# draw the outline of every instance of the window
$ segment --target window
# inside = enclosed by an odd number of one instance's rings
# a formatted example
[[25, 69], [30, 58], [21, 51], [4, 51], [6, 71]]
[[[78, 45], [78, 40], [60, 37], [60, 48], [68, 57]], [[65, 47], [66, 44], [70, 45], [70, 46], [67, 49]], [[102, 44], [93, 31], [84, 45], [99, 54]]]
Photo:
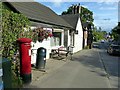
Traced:
[[51, 40], [51, 46], [60, 46], [61, 44], [61, 32], [53, 32], [53, 36]]

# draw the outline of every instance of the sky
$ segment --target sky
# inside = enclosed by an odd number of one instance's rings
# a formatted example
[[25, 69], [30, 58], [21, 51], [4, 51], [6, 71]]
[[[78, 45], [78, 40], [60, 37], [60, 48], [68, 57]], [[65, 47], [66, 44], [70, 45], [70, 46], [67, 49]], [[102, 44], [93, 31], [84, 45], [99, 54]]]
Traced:
[[[72, 1], [68, 0], [70, 1], [56, 0], [58, 1], [54, 0], [47, 1], [39, 0], [34, 0], [48, 7], [53, 10], [53, 11], [59, 15], [64, 11], [66, 11], [68, 8], [69, 7], [73, 4], [77, 4], [80, 3], [80, 5], [87, 8], [91, 11], [93, 12], [94, 24], [95, 26], [103, 28], [101, 29], [108, 32], [112, 31], [110, 30], [115, 27], [118, 23], [118, 5], [120, 5], [120, 3], [118, 4], [117, 0], [115, 3], [115, 0], [113, 1], [105, 2], [104, 0], [100, 2], [96, 2], [91, 0], [84, 2], [83, 1], [85, 0], [80, 1], [82, 0], [70, 0]], [[92, 2], [89, 2], [90, 1]]]

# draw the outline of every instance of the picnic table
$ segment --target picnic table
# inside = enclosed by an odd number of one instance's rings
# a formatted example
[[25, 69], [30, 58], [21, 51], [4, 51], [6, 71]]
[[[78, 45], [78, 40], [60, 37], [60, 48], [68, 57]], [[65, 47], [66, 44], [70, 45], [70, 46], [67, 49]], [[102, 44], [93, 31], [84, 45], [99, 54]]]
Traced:
[[66, 57], [67, 58], [69, 54], [71, 57], [70, 59], [72, 59], [73, 51], [73, 47], [69, 46], [67, 48], [62, 46], [58, 48], [56, 48], [51, 50], [51, 56], [53, 57], [55, 55], [59, 56], [57, 57], [62, 57], [64, 54]]

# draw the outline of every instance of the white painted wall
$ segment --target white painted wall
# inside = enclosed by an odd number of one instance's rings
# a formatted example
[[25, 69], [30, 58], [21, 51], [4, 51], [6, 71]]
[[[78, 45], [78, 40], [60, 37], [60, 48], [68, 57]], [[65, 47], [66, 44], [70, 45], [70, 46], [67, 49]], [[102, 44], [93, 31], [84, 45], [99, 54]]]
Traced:
[[[85, 48], [87, 45], [87, 36], [85, 39]], [[84, 32], [87, 34], [87, 31]]]
[[81, 50], [82, 50], [83, 42], [83, 33], [82, 26], [80, 18], [79, 17], [78, 22], [76, 26], [76, 30], [78, 30], [78, 34], [75, 34], [74, 43], [73, 53], [77, 52]]
[[62, 32], [61, 37], [61, 42], [62, 40], [61, 45], [62, 46], [64, 46], [64, 30], [62, 30], [61, 34]]
[[50, 38], [49, 37], [46, 41], [46, 39], [42, 41], [44, 42], [39, 42], [37, 41], [36, 43], [32, 42], [31, 45], [32, 46], [31, 50], [32, 50], [31, 63], [34, 64], [36, 63], [37, 49], [41, 47], [45, 48], [46, 50], [46, 59], [49, 59], [50, 56], [49, 55], [51, 52], [50, 42]]
[[70, 39], [71, 37], [69, 33], [71, 32], [68, 30], [68, 43], [67, 41], [69, 47], [71, 43]]
[[[81, 50], [82, 50], [83, 44], [83, 31], [81, 21], [79, 17], [76, 27], [76, 30], [78, 30], [78, 34], [74, 34], [74, 44], [73, 53], [77, 52]], [[70, 34], [69, 36], [69, 29], [68, 32], [68, 43], [67, 41], [69, 47], [72, 41], [71, 38], [73, 39], [73, 36], [72, 38]]]
[[[33, 64], [37, 63], [36, 62], [37, 49], [41, 47], [42, 47], [46, 48], [47, 52], [46, 59], [49, 59], [51, 57], [49, 56], [51, 52], [51, 49], [56, 49], [60, 47], [60, 46], [51, 46], [51, 40], [50, 39], [52, 38], [48, 38], [48, 39], [43, 41], [42, 43], [37, 41], [36, 43], [32, 42], [31, 45], [32, 46], [31, 51], [32, 49], [31, 62]], [[83, 32], [80, 18], [79, 17], [78, 22], [76, 28], [77, 31], [78, 29], [78, 34], [75, 34], [75, 38], [73, 52], [74, 53], [79, 51], [82, 50], [83, 38]], [[54, 29], [54, 32], [61, 32], [62, 34], [61, 39], [62, 37], [61, 41], [62, 39], [62, 45], [61, 46], [64, 46], [64, 30], [62, 29]], [[68, 32], [67, 31], [68, 35], [68, 42], [65, 43], [69, 43], [67, 45], [69, 46], [71, 42], [71, 38], [70, 40], [71, 36], [69, 34], [69, 30], [67, 30]], [[50, 30], [52, 30], [52, 28], [47, 28]], [[37, 27], [32, 27], [32, 29], [36, 28]], [[44, 28], [44, 29], [48, 30], [45, 28]]]
[[[37, 49], [41, 47], [45, 48], [46, 50], [46, 59], [49, 59], [50, 56], [48, 55], [51, 53], [50, 40], [52, 38], [48, 37], [48, 39], [44, 39], [43, 42], [35, 41], [37, 42], [31, 42], [31, 52], [32, 50], [31, 57], [31, 64], [35, 64], [36, 63]], [[52, 28], [42, 28], [45, 30], [52, 30]], [[35, 29], [37, 27], [31, 27], [31, 29]]]
[[[47, 51], [46, 55], [46, 59], [49, 59], [50, 57], [51, 49], [58, 49], [60, 46], [51, 46], [51, 39], [53, 39], [49, 37], [46, 41], [46, 39], [43, 40], [43, 42], [37, 42], [39, 41], [33, 42], [31, 42], [31, 47], [32, 45], [31, 50], [32, 50], [31, 57], [31, 64], [35, 64], [36, 63], [37, 49], [41, 47], [45, 48]], [[62, 40], [61, 38], [62, 42], [60, 43], [62, 43], [61, 47], [62, 46], [64, 45], [64, 30], [62, 29], [55, 29], [56, 32], [60, 32], [63, 34], [61, 36]], [[43, 28], [47, 30], [53, 30], [50, 28]], [[36, 27], [31, 27], [34, 28]], [[54, 43], [54, 42], [53, 41], [53, 43]]]

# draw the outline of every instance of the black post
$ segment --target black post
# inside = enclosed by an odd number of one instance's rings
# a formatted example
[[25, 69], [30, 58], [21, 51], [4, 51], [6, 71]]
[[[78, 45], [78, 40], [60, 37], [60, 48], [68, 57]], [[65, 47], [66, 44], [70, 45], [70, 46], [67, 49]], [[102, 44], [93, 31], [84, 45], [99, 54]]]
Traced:
[[41, 70], [44, 71], [45, 71], [46, 58], [46, 49], [42, 47], [40, 48], [38, 48], [37, 53], [36, 66], [36, 68]]
[[3, 86], [5, 90], [8, 89], [12, 88], [12, 76], [11, 63], [12, 65], [11, 61], [5, 58], [2, 59], [2, 63], [3, 75], [2, 80], [3, 78]]

